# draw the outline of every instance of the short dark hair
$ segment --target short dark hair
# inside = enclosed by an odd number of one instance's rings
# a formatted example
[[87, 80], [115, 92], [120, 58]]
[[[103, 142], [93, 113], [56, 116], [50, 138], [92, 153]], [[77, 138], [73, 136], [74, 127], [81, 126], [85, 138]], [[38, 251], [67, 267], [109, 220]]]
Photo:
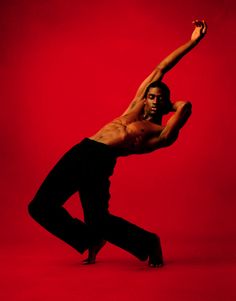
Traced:
[[152, 88], [156, 87], [161, 89], [161, 91], [162, 89], [164, 93], [168, 100], [170, 100], [170, 90], [168, 86], [164, 83], [160, 81], [155, 81], [150, 84], [149, 85], [146, 89], [144, 96], [144, 98], [146, 98], [148, 93], [150, 89], [151, 88]]

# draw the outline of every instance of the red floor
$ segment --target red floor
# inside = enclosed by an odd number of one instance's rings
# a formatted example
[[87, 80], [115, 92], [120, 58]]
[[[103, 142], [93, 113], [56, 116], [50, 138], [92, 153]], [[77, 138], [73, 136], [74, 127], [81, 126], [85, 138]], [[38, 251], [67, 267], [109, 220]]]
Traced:
[[1, 276], [0, 283], [1, 289], [0, 294], [1, 300], [13, 301], [81, 300], [85, 301], [96, 300], [113, 300], [121, 301], [132, 300], [138, 301], [175, 300], [201, 301], [210, 300], [219, 301], [223, 300], [230, 301], [236, 300], [236, 272], [236, 244], [231, 240], [210, 240], [206, 239], [196, 240], [183, 239], [178, 241], [170, 238], [163, 241], [163, 248], [165, 256], [166, 266], [160, 269], [150, 269], [145, 262], [141, 262], [115, 247], [107, 244], [99, 256], [97, 264], [85, 267], [81, 263], [82, 257], [73, 250], [54, 238], [49, 238], [42, 246], [23, 244], [1, 248]]

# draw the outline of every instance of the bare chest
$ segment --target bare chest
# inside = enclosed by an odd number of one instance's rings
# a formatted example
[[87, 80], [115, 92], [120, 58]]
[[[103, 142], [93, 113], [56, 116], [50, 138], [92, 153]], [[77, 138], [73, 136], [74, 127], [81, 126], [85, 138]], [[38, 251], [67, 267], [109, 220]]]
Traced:
[[163, 127], [159, 125], [154, 124], [148, 121], [143, 120], [141, 121], [135, 121], [128, 124], [127, 124], [126, 128], [127, 136], [127, 146], [135, 152], [139, 153], [142, 152], [147, 152], [150, 148], [150, 143], [153, 139], [154, 137], [158, 137], [163, 129]]
[[91, 138], [95, 140], [115, 147], [122, 150], [126, 154], [143, 153], [148, 152], [152, 149], [151, 144], [154, 137], [158, 137], [163, 129], [163, 127], [146, 120], [140, 120], [136, 119], [130, 120], [119, 118], [108, 124], [93, 136]]
[[127, 124], [126, 127], [127, 133], [131, 135], [135, 135], [140, 136], [140, 135], [147, 138], [150, 137], [154, 136], [153, 135], [157, 136], [163, 129], [163, 127], [159, 125], [152, 123], [148, 121], [143, 120], [141, 121], [135, 121]]

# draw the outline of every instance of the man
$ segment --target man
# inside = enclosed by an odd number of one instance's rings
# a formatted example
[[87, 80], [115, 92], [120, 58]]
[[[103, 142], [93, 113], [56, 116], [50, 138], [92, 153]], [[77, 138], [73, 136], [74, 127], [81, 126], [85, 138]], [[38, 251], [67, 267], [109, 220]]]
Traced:
[[[194, 21], [195, 28], [189, 41], [177, 49], [163, 60], [144, 81], [139, 88], [133, 100], [128, 108], [122, 115], [106, 125], [92, 137], [86, 138], [67, 152], [59, 161], [46, 178], [29, 206], [29, 213], [38, 223], [81, 253], [88, 249], [88, 257], [84, 262], [88, 264], [95, 263], [96, 255], [107, 241], [129, 252], [141, 260], [148, 260], [150, 267], [158, 267], [163, 265], [163, 261], [160, 240], [158, 236], [109, 213], [108, 209], [110, 178], [118, 157], [146, 153], [171, 145], [177, 138], [180, 130], [191, 114], [191, 103], [182, 101], [171, 103], [170, 98], [170, 92], [167, 86], [161, 81], [166, 72], [170, 70], [181, 58], [197, 45], [204, 36], [207, 30], [205, 21]], [[77, 191], [79, 192], [84, 214], [84, 222], [70, 216], [63, 206], [69, 197]], [[165, 126], [162, 126], [162, 117], [170, 112], [174, 112]]]

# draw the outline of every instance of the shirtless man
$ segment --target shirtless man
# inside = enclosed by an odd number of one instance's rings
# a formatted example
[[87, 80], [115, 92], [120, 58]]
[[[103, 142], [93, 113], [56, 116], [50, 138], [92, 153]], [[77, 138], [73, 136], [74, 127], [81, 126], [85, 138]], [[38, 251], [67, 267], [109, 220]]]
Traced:
[[[32, 217], [47, 230], [67, 243], [81, 253], [88, 249], [88, 257], [84, 262], [88, 264], [95, 263], [96, 255], [107, 241], [129, 252], [141, 260], [148, 260], [149, 266], [158, 267], [163, 265], [162, 251], [159, 237], [155, 234], [147, 231], [119, 217], [109, 214], [108, 205], [110, 196], [109, 189], [110, 183], [109, 178], [112, 174], [118, 156], [127, 156], [133, 154], [141, 154], [150, 152], [160, 148], [170, 146], [177, 138], [180, 130], [191, 114], [191, 103], [183, 101], [171, 102], [169, 89], [162, 81], [164, 74], [178, 63], [181, 58], [196, 46], [206, 33], [207, 27], [205, 21], [193, 21], [195, 27], [190, 40], [165, 58], [144, 81], [139, 88], [133, 100], [127, 109], [122, 115], [106, 125], [94, 135], [85, 139], [70, 149], [58, 162], [46, 178], [33, 199], [29, 205], [29, 212]], [[72, 217], [62, 206], [74, 192], [79, 192], [84, 214], [84, 222]], [[165, 126], [161, 125], [164, 114], [173, 113]]]

